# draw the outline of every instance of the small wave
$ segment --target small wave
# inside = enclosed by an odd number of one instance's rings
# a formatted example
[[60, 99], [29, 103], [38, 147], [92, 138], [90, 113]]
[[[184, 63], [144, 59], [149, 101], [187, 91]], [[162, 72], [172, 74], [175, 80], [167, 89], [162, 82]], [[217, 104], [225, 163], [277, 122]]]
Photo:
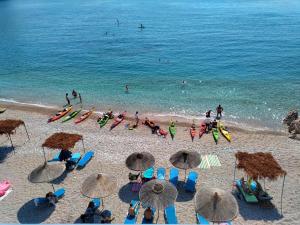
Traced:
[[56, 108], [59, 106], [47, 105], [37, 103], [33, 103], [23, 102], [17, 101], [13, 99], [0, 98], [0, 101], [3, 102], [18, 104], [32, 106], [43, 108]]

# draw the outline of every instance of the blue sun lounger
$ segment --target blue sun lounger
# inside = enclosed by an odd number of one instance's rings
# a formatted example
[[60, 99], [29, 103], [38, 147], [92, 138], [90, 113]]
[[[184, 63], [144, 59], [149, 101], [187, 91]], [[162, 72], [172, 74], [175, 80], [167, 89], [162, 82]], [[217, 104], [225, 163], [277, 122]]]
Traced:
[[193, 192], [197, 191], [196, 190], [195, 188], [198, 177], [198, 173], [197, 173], [194, 171], [190, 171], [186, 182], [185, 186], [184, 186], [186, 191]]
[[157, 179], [161, 180], [165, 180], [165, 176], [166, 172], [165, 168], [160, 167], [160, 168], [157, 169]]
[[149, 168], [143, 172], [142, 176], [145, 178], [150, 179], [154, 177], [154, 169], [155, 168], [151, 167]]
[[92, 202], [93, 202], [96, 209], [98, 209], [100, 207], [101, 203], [102, 203], [100, 198], [93, 198]]
[[178, 223], [176, 213], [176, 209], [174, 205], [172, 205], [168, 207], [164, 210], [164, 214], [165, 218], [167, 224], [176, 224]]
[[147, 220], [143, 217], [142, 224], [153, 224], [154, 217], [156, 210], [155, 208], [152, 208], [153, 218], [152, 216], [153, 219], [151, 221]]
[[124, 224], [135, 224], [137, 220], [137, 217], [139, 212], [140, 202], [135, 200], [132, 200], [131, 203], [135, 209], [135, 217], [132, 217], [127, 214], [126, 218], [125, 219]]
[[48, 160], [48, 162], [57, 161], [59, 161], [59, 158], [60, 152], [59, 152], [56, 154], [55, 155], [51, 160]]
[[77, 168], [78, 169], [85, 167], [90, 160], [91, 160], [94, 155], [94, 152], [93, 151], [89, 151], [85, 153], [83, 157], [82, 157], [78, 163]]
[[169, 180], [173, 185], [177, 186], [178, 180], [179, 170], [176, 168], [171, 168], [170, 173]]
[[207, 221], [204, 217], [197, 213], [196, 215], [197, 219], [197, 223], [201, 225], [209, 225], [209, 221]]
[[81, 157], [81, 155], [78, 151], [77, 153], [73, 153], [70, 159], [70, 161], [75, 162], [73, 163], [77, 164]]
[[[39, 198], [35, 198], [34, 201], [35, 206], [39, 206], [39, 205], [48, 203], [48, 201], [45, 197], [41, 197]], [[54, 195], [58, 198], [56, 199], [61, 199], [64, 195], [65, 194], [65, 190], [66, 189], [62, 188], [54, 192]]]

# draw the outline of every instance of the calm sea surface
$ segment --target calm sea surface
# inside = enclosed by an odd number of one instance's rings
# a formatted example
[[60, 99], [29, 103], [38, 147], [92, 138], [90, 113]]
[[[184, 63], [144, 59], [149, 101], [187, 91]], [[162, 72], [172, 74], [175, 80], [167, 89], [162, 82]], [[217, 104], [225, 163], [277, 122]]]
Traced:
[[[94, 105], [104, 110], [111, 107], [121, 110], [126, 109], [131, 112], [136, 110], [164, 114], [176, 114], [184, 116], [201, 116], [209, 108], [215, 109], [216, 105], [221, 103], [225, 110], [226, 120], [239, 121], [272, 128], [279, 128], [283, 115], [291, 108], [300, 108], [300, 0], [294, 0], [163, 0], [87, 0], [0, 0], [0, 99], [48, 105], [65, 105], [64, 95], [74, 88], [81, 93], [86, 106]], [[124, 85], [129, 84], [129, 94], [124, 93]], [[146, 27], [142, 30], [138, 28], [141, 23]], [[182, 80], [187, 81], [186, 85], [182, 86]]]

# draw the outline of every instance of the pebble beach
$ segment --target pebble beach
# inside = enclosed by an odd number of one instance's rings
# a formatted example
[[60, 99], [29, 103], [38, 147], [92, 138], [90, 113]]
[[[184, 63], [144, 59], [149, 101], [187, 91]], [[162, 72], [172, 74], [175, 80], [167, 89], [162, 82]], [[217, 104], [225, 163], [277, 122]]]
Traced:
[[[217, 146], [210, 134], [206, 134], [200, 139], [196, 139], [192, 142], [189, 135], [189, 127], [184, 125], [177, 126], [177, 133], [173, 142], [169, 135], [165, 138], [152, 135], [150, 129], [142, 125], [132, 131], [125, 128], [126, 120], [110, 132], [109, 129], [111, 122], [101, 130], [94, 116], [77, 125], [72, 120], [63, 124], [59, 121], [47, 124], [47, 120], [57, 109], [49, 109], [11, 105], [6, 105], [7, 111], [0, 115], [0, 119], [20, 119], [24, 121], [29, 132], [30, 140], [27, 140], [24, 129], [20, 127], [12, 137], [15, 147], [15, 153], [11, 150], [9, 141], [5, 135], [0, 136], [0, 180], [9, 179], [13, 186], [13, 190], [0, 203], [1, 223], [76, 223], [86, 208], [89, 200], [81, 194], [80, 187], [86, 177], [93, 173], [104, 173], [115, 176], [118, 181], [117, 193], [103, 199], [105, 209], [112, 211], [114, 219], [113, 223], [123, 223], [127, 213], [128, 205], [139, 194], [131, 192], [128, 177], [130, 170], [126, 168], [125, 163], [127, 156], [134, 152], [146, 151], [151, 153], [155, 158], [155, 168], [164, 166], [167, 170], [167, 180], [171, 166], [169, 160], [170, 156], [178, 151], [187, 149], [196, 151], [203, 155], [214, 154], [218, 156], [221, 166], [205, 169], [193, 168], [199, 175], [196, 190], [205, 187], [217, 187], [230, 192], [233, 186], [233, 176], [236, 151], [259, 152], [271, 152], [280, 165], [287, 173], [284, 191], [283, 204], [283, 217], [280, 211], [281, 177], [276, 181], [266, 181], [266, 187], [268, 192], [273, 198], [274, 209], [267, 209], [254, 205], [250, 205], [237, 198], [239, 213], [233, 224], [299, 224], [300, 220], [299, 178], [300, 154], [299, 156], [300, 141], [289, 139], [287, 134], [236, 129], [232, 128], [231, 132], [233, 140], [229, 144], [222, 136]], [[43, 155], [41, 146], [46, 138], [56, 132], [60, 131], [83, 135], [86, 150], [93, 150], [96, 154], [83, 170], [74, 170], [54, 183], [55, 188], [63, 187], [66, 191], [65, 195], [54, 208], [44, 210], [34, 207], [33, 198], [44, 196], [51, 188], [50, 183], [31, 184], [27, 178], [31, 171], [43, 162]], [[194, 194], [186, 193], [183, 188], [184, 171], [180, 171], [180, 180], [178, 188], [178, 196], [175, 203], [178, 222], [192, 224], [196, 223], [194, 200]], [[59, 150], [46, 149], [46, 159], [51, 159]], [[73, 151], [83, 152], [82, 144], [78, 143]], [[141, 223], [143, 211], [141, 209], [136, 223]], [[165, 223], [162, 211], [159, 217], [158, 223]], [[238, 170], [236, 177], [244, 176], [243, 172]], [[160, 126], [167, 130], [168, 126], [163, 124]], [[144, 119], [144, 114], [139, 116]]]

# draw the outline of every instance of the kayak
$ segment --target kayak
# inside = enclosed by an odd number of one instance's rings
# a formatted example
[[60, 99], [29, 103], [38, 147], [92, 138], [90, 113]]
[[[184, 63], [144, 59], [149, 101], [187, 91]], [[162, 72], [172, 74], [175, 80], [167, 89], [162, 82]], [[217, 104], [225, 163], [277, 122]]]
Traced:
[[124, 119], [126, 114], [126, 111], [125, 111], [117, 117], [115, 119], [114, 123], [111, 125], [110, 130], [111, 130], [121, 123]]
[[230, 133], [226, 130], [225, 126], [220, 122], [219, 122], [218, 126], [219, 124], [219, 129], [221, 133], [225, 138], [228, 142], [231, 142], [231, 137]]
[[201, 138], [206, 131], [206, 124], [204, 120], [200, 125], [199, 138]]
[[6, 108], [1, 108], [0, 106], [0, 113], [4, 113], [6, 110]]
[[98, 123], [99, 123], [100, 127], [101, 128], [105, 126], [110, 118], [109, 117], [106, 113], [100, 120]]
[[66, 122], [72, 119], [78, 115], [80, 113], [82, 109], [80, 107], [80, 109], [75, 111], [71, 113], [67, 116], [63, 118], [62, 123]]
[[169, 130], [172, 140], [173, 140], [176, 133], [176, 126], [174, 122], [171, 122], [170, 127], [169, 125]]
[[92, 109], [82, 115], [80, 117], [80, 119], [79, 117], [76, 121], [75, 119], [75, 124], [76, 124], [80, 123], [85, 120], [92, 114], [94, 110]]
[[71, 111], [72, 107], [73, 106], [68, 106], [70, 107], [64, 108], [61, 112], [60, 110], [57, 114], [56, 112], [56, 115], [51, 117], [51, 118], [48, 119], [48, 123], [55, 121], [66, 115], [67, 113]]
[[192, 141], [193, 141], [195, 136], [196, 136], [196, 129], [193, 125], [190, 129], [190, 133]]
[[217, 128], [213, 128], [212, 131], [213, 137], [217, 145], [219, 137], [219, 133]]

